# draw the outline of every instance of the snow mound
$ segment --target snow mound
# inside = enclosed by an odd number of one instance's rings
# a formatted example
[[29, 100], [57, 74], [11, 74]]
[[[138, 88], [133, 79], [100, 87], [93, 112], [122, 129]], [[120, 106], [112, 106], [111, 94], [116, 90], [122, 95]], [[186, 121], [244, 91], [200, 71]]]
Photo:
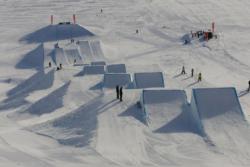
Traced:
[[63, 40], [70, 39], [78, 37], [87, 37], [94, 36], [94, 34], [83, 27], [77, 24], [65, 24], [61, 25], [60, 24], [56, 25], [49, 25], [38, 30], [32, 33], [26, 35], [20, 39], [21, 42], [32, 43], [41, 43], [53, 41]]
[[105, 66], [106, 64], [106, 62], [102, 61], [93, 61], [95, 62], [91, 62], [92, 67], [93, 66], [96, 65], [100, 65]]
[[165, 86], [164, 81], [163, 75], [162, 72], [149, 72], [151, 73], [147, 72], [149, 73], [135, 73], [134, 76], [134, 81], [135, 87], [140, 89], [143, 88], [150, 88], [159, 87], [163, 87]]
[[186, 95], [185, 91], [181, 90], [174, 90], [159, 89], [155, 90], [143, 90], [142, 96], [142, 100], [143, 108], [146, 114], [149, 126], [153, 131], [160, 133], [170, 133], [191, 132], [197, 132], [194, 121], [192, 119], [192, 115], [189, 109]]
[[106, 67], [107, 73], [126, 73], [126, 68], [125, 64], [111, 64], [113, 65], [109, 65]]
[[214, 145], [224, 149], [230, 148], [234, 148], [234, 152], [240, 153], [238, 151], [243, 152], [241, 151], [250, 153], [249, 149], [244, 148], [244, 145], [250, 145], [250, 128], [245, 119], [235, 88], [228, 87], [230, 88], [210, 88], [194, 89], [192, 95], [191, 106], [194, 113], [197, 113], [196, 118], [200, 127], [208, 138], [212, 141]]
[[104, 74], [105, 72], [104, 66], [100, 65], [88, 65], [84, 66], [84, 72], [83, 70], [84, 74], [89, 75], [100, 74]]
[[82, 57], [81, 57], [79, 52], [77, 48], [72, 49], [74, 48], [70, 49], [64, 49], [64, 52], [66, 55], [70, 64], [83, 64], [83, 62]]
[[104, 86], [108, 88], [113, 88], [117, 86], [117, 85], [124, 86], [128, 86], [132, 81], [131, 82], [131, 78], [130, 74], [105, 74], [104, 77]]

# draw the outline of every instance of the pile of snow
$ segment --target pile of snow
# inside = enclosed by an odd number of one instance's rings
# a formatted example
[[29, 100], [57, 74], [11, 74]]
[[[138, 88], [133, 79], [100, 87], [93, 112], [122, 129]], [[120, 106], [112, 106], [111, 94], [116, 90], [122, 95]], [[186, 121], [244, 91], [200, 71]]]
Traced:
[[250, 154], [250, 149], [244, 146], [250, 145], [250, 128], [248, 124], [245, 119], [235, 88], [228, 87], [230, 88], [208, 88], [194, 89], [192, 97], [191, 106], [194, 113], [198, 113], [195, 118], [198, 119], [198, 126], [202, 129], [204, 133], [211, 141], [215, 145], [221, 149], [226, 149], [231, 148], [236, 153], [234, 158], [238, 158], [237, 154], [242, 154], [243, 157], [247, 158], [246, 154]]
[[103, 65], [85, 65], [84, 68], [84, 74], [88, 75], [103, 74], [105, 73], [105, 69]]
[[126, 65], [124, 64], [110, 64], [112, 65], [107, 65], [106, 70], [107, 73], [126, 73]]
[[92, 67], [93, 66], [96, 65], [100, 65], [105, 66], [106, 64], [106, 62], [104, 61], [95, 61], [91, 62]]
[[55, 25], [49, 25], [38, 30], [23, 37], [22, 37], [20, 41], [23, 41], [29, 43], [42, 43], [46, 42], [62, 40], [75, 38], [80, 37], [87, 37], [94, 36], [94, 34], [83, 27], [77, 24], [59, 24]]
[[122, 86], [128, 86], [132, 81], [131, 82], [131, 78], [130, 74], [122, 73], [124, 74], [116, 74], [114, 73], [110, 74], [106, 73], [104, 76], [104, 86], [108, 88], [113, 88], [117, 86], [117, 85]]
[[134, 81], [135, 87], [139, 89], [146, 88], [164, 87], [165, 87], [164, 80], [162, 72], [153, 72], [149, 73], [149, 72], [147, 73], [135, 73], [134, 76]]
[[153, 131], [161, 133], [168, 133], [189, 132], [196, 132], [196, 128], [193, 126], [195, 125], [190, 111], [188, 105], [187, 99], [185, 91], [181, 90], [152, 89], [154, 90], [143, 90], [142, 95], [142, 100], [143, 108], [146, 114], [147, 119], [149, 126]]

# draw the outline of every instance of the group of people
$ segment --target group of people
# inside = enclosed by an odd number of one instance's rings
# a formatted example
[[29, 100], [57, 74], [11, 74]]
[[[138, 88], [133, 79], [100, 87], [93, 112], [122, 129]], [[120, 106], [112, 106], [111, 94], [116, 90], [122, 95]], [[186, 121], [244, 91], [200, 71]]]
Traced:
[[[202, 80], [202, 75], [200, 72], [198, 75], [198, 82], [201, 82]], [[186, 73], [185, 68], [183, 65], [181, 73], [183, 75], [187, 74]], [[194, 77], [194, 70], [192, 67], [191, 72], [191, 77]]]
[[123, 101], [123, 87], [118, 85], [116, 87], [116, 91], [117, 99], [121, 101]]
[[[59, 67], [55, 68], [57, 69], [57, 71], [62, 69], [62, 64], [60, 62]], [[49, 62], [48, 67], [50, 68], [52, 66], [51, 62]]]

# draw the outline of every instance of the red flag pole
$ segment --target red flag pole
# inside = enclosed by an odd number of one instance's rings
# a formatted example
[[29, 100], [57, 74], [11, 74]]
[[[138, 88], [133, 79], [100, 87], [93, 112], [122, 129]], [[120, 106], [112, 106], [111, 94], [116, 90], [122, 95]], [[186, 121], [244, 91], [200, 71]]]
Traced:
[[73, 21], [75, 25], [76, 23], [76, 16], [77, 15], [73, 14]]
[[215, 30], [215, 24], [216, 23], [212, 22], [212, 30], [213, 34]]
[[50, 20], [51, 22], [51, 26], [53, 23], [53, 15], [51, 15]]

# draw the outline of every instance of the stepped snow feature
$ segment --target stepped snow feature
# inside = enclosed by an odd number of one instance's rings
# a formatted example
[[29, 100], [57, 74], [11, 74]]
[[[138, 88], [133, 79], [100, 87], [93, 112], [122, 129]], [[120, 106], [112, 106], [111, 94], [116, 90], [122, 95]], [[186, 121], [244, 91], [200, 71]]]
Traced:
[[84, 69], [83, 71], [85, 75], [91, 75], [100, 74], [104, 74], [105, 73], [105, 69], [103, 65], [86, 65], [85, 64]]
[[32, 43], [38, 43], [51, 42], [61, 40], [66, 40], [74, 38], [80, 38], [91, 37], [95, 35], [80, 25], [76, 24], [57, 24], [55, 25], [49, 25], [38, 30], [29, 34], [28, 34], [20, 39], [21, 42]]
[[125, 74], [127, 73], [121, 74], [116, 74], [114, 73], [110, 74], [106, 73], [104, 76], [104, 86], [107, 88], [114, 88], [118, 85], [120, 86], [124, 86], [126, 87], [130, 85], [132, 81], [131, 78], [130, 74]]
[[135, 73], [134, 76], [134, 83], [135, 87], [139, 89], [148, 88], [154, 88], [158, 87], [161, 88], [165, 87], [164, 80], [162, 72], [148, 72], [146, 73]]
[[[229, 148], [236, 147], [245, 150], [249, 153], [250, 149], [243, 149], [245, 146], [250, 144], [250, 129], [248, 124], [245, 119], [235, 88], [204, 88], [200, 89], [194, 89], [191, 102], [191, 106], [194, 113], [197, 113], [196, 118], [198, 125], [210, 139], [213, 143], [219, 147], [225, 148]], [[235, 149], [236, 152], [240, 150]]]
[[112, 65], [107, 65], [106, 69], [107, 73], [126, 73], [126, 65], [124, 64], [110, 64]]
[[156, 89], [150, 90], [143, 90], [142, 97], [142, 103], [146, 116], [149, 126], [153, 131], [161, 133], [167, 133], [190, 132], [196, 132], [196, 128], [194, 126], [194, 122], [191, 113], [189, 109], [186, 95], [185, 91], [181, 90], [176, 90]]

